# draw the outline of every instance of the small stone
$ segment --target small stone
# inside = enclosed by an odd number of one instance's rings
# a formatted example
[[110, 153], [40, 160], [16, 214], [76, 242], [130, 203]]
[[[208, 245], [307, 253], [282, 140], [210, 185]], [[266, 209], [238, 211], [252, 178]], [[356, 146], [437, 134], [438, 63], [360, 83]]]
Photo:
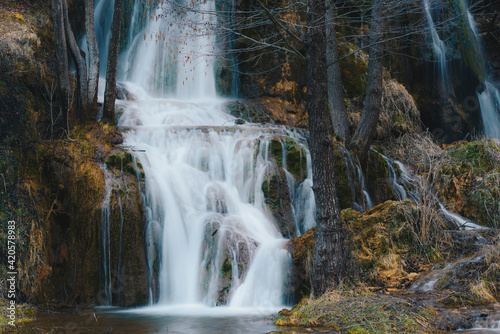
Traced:
[[414, 281], [416, 278], [417, 276], [418, 278], [419, 274], [412, 272], [413, 273], [409, 273], [407, 277], [408, 280], [410, 281]]

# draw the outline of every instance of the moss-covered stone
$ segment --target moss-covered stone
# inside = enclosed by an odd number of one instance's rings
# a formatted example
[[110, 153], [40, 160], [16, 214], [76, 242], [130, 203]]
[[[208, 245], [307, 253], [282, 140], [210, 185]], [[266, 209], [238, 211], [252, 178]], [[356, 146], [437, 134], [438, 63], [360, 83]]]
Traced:
[[[408, 274], [419, 269], [409, 263], [416, 263], [415, 259], [422, 255], [413, 248], [416, 241], [411, 218], [419, 208], [415, 206], [409, 200], [400, 202], [388, 201], [380, 204], [363, 214], [356, 213], [351, 210], [343, 210], [342, 215], [344, 223], [349, 229], [352, 237], [351, 250], [356, 258], [360, 263], [364, 271], [364, 279], [372, 284], [388, 287], [402, 287], [411, 282], [412, 277]], [[429, 257], [427, 261], [436, 260]]]
[[286, 160], [286, 164], [285, 168], [293, 175], [297, 183], [300, 184], [307, 176], [307, 162], [306, 151], [303, 146], [299, 146], [295, 140], [289, 136], [284, 139], [283, 145], [285, 150]]
[[126, 173], [137, 176], [141, 179], [145, 179], [145, 176], [142, 165], [137, 159], [128, 152], [119, 150], [111, 153], [107, 158], [105, 162], [108, 168], [114, 171], [119, 176], [120, 172]]
[[[233, 283], [242, 281], [247, 272], [258, 245], [255, 240], [248, 238], [243, 238], [237, 231], [223, 227], [220, 216], [214, 215], [206, 224], [204, 230], [204, 238], [201, 250], [201, 256], [203, 265], [201, 275], [202, 289], [205, 296], [205, 302], [215, 306], [226, 305], [231, 296], [234, 291]], [[235, 221], [233, 222], [225, 222], [230, 224], [234, 223], [239, 224]], [[232, 276], [237, 272], [237, 277]]]
[[480, 140], [471, 142], [464, 141], [445, 146], [447, 158], [451, 160], [440, 168], [440, 180], [439, 184], [442, 189], [442, 194], [447, 204], [455, 208], [456, 212], [480, 224], [497, 228], [500, 217], [500, 208], [497, 203], [500, 195], [500, 144], [495, 140]]
[[297, 234], [295, 220], [292, 207], [290, 190], [289, 189], [285, 171], [281, 168], [277, 168], [274, 170], [268, 172], [262, 185], [262, 189], [265, 199], [265, 203], [277, 224], [278, 229], [284, 237], [291, 238]]
[[354, 97], [359, 96], [365, 93], [367, 85], [366, 77], [368, 66], [368, 56], [354, 44], [345, 42], [340, 44], [339, 48], [340, 58], [341, 76], [343, 85], [348, 97]]
[[313, 227], [300, 237], [294, 238], [289, 241], [286, 246], [289, 251], [292, 255], [292, 259], [293, 263], [290, 283], [286, 292], [286, 294], [291, 302], [299, 302], [301, 299], [310, 295], [312, 291], [312, 283], [311, 281], [313, 273], [314, 253], [314, 247], [316, 242], [315, 238], [316, 227]]

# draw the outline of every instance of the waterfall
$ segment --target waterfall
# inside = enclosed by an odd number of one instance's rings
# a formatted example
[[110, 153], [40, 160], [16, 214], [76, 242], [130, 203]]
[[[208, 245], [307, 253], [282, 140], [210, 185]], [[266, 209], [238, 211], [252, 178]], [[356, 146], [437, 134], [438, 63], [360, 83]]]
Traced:
[[[487, 228], [477, 224], [459, 215], [448, 210], [438, 197], [436, 193], [432, 195], [435, 200], [443, 217], [454, 224], [457, 229], [472, 230], [483, 229], [487, 229]], [[393, 181], [393, 188], [395, 193], [399, 200], [411, 199], [413, 202], [419, 203], [420, 194], [419, 194], [417, 189], [408, 196], [407, 192], [403, 186], [397, 182], [397, 177], [392, 178], [395, 173], [394, 169], [390, 174]], [[398, 161], [393, 161], [387, 157], [381, 154], [382, 157], [388, 162], [390, 169], [393, 168], [393, 164], [397, 164], [401, 172], [401, 181], [411, 186], [414, 181], [414, 179], [404, 164]]]
[[94, 22], [97, 44], [98, 44], [100, 63], [100, 76], [105, 77], [106, 73], [107, 62], [108, 56], [108, 49], [111, 33], [110, 35], [114, 4], [114, 0], [95, 0], [94, 3]]
[[484, 82], [485, 87], [483, 92], [477, 94], [481, 110], [481, 113], [484, 127], [485, 135], [488, 137], [492, 137], [500, 139], [500, 91], [493, 83], [489, 81]]
[[483, 229], [487, 229], [487, 228], [479, 225], [455, 213], [448, 211], [442, 202], [438, 200], [438, 203], [441, 211], [446, 218], [452, 221], [456, 225], [458, 229], [471, 230]]
[[448, 93], [449, 82], [447, 65], [446, 48], [445, 43], [441, 39], [437, 31], [436, 26], [432, 17], [432, 9], [430, 5], [429, 0], [424, 0], [423, 4], [428, 25], [429, 25], [430, 34], [432, 42], [432, 49], [434, 54], [437, 59], [438, 64], [442, 82], [443, 96], [444, 98]]
[[111, 261], [110, 238], [110, 212], [111, 196], [113, 185], [112, 181], [113, 177], [111, 172], [104, 166], [100, 166], [104, 174], [105, 184], [104, 198], [101, 207], [101, 231], [102, 261], [101, 282], [103, 286], [103, 299], [102, 301], [103, 305], [107, 306], [111, 305], [112, 300], [111, 289], [112, 284], [111, 281]]
[[364, 201], [363, 205], [364, 211], [366, 211], [370, 209], [374, 206], [370, 195], [368, 191], [366, 180], [360, 166], [356, 164], [357, 171], [358, 173], [359, 183], [362, 187], [363, 197], [364, 197]]
[[306, 153], [307, 178], [298, 186], [294, 196], [293, 205], [297, 232], [301, 235], [305, 233], [309, 229], [315, 225], [315, 217], [316, 207], [314, 195], [312, 188], [313, 184], [312, 179], [312, 164], [309, 152]]
[[[378, 152], [376, 153], [380, 154], [383, 159], [387, 162], [389, 170], [389, 177], [393, 185], [393, 190], [399, 201], [400, 200], [404, 200], [408, 199], [408, 196], [406, 191], [404, 187], [398, 182], [398, 178], [396, 172], [394, 168], [394, 164], [398, 164], [398, 166], [403, 165], [399, 162], [396, 162], [392, 160], [386, 156]], [[405, 175], [404, 172], [403, 175]]]
[[[277, 136], [292, 137], [298, 142], [304, 140], [300, 135], [283, 128], [263, 128], [253, 124], [235, 126], [236, 119], [224, 112], [223, 101], [217, 97], [214, 70], [216, 42], [212, 27], [216, 22], [214, 1], [199, 1], [182, 4], [175, 2], [161, 2], [151, 13], [150, 20], [136, 36], [129, 38], [130, 43], [120, 56], [120, 66], [125, 66], [123, 86], [135, 97], [130, 101], [117, 101], [117, 105], [124, 110], [118, 122], [124, 134], [124, 145], [141, 161], [146, 177], [144, 194], [147, 222], [145, 241], [150, 277], [150, 302], [162, 305], [186, 305], [201, 304], [207, 306], [228, 305], [232, 307], [263, 307], [278, 308], [284, 304], [285, 284], [291, 263], [291, 257], [285, 246], [287, 240], [283, 238], [266, 205], [262, 186], [273, 171], [273, 161], [269, 151], [269, 142]], [[306, 181], [298, 185], [292, 175], [286, 171], [286, 154], [284, 154], [283, 168], [286, 174], [287, 184], [293, 197], [295, 212], [314, 209], [309, 156]], [[302, 230], [314, 224], [313, 212], [308, 211], [294, 223], [302, 225]], [[159, 268], [155, 278], [156, 262]]]
[[[500, 92], [496, 84], [490, 80], [488, 73], [486, 73], [486, 78], [483, 85], [483, 90], [477, 92], [477, 95], [483, 123], [485, 136], [500, 139]], [[475, 37], [478, 42], [480, 51], [484, 54], [484, 52], [481, 43], [482, 39], [472, 14], [467, 10], [468, 22]], [[484, 69], [488, 69], [486, 65]], [[485, 59], [484, 55], [481, 57]]]

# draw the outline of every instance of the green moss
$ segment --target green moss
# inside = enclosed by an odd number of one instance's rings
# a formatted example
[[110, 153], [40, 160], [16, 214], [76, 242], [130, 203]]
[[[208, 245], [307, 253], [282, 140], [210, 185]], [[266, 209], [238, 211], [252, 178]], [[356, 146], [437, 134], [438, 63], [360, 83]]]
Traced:
[[222, 275], [226, 276], [230, 276], [232, 272], [232, 268], [231, 263], [227, 257], [226, 257], [222, 265], [221, 272], [222, 270]]
[[286, 158], [286, 167], [287, 171], [291, 173], [299, 184], [304, 180], [307, 175], [307, 163], [306, 152], [304, 148], [298, 145], [294, 139], [290, 137], [286, 137], [284, 143]]
[[105, 162], [108, 168], [115, 171], [115, 173], [123, 172], [132, 175], [138, 175], [142, 179], [146, 176], [143, 170], [141, 162], [134, 163], [134, 156], [128, 152], [124, 151], [119, 151], [113, 154], [112, 154], [107, 158]]
[[368, 66], [367, 55], [356, 46], [350, 43], [345, 42], [340, 44], [340, 55], [341, 59], [340, 62], [342, 83], [348, 97], [356, 97], [365, 93], [367, 85], [366, 77]]
[[283, 157], [282, 155], [283, 151], [283, 146], [281, 141], [277, 139], [271, 139], [269, 148], [272, 156], [276, 161], [278, 167], [282, 167]]
[[[488, 171], [492, 169], [494, 161], [492, 161], [492, 157], [494, 159], [485, 148], [485, 145], [488, 145], [488, 142], [480, 141], [476, 141], [474, 142], [461, 142], [454, 144], [454, 148], [449, 151], [449, 155], [457, 160], [461, 163], [470, 165], [475, 172]], [[493, 147], [494, 151], [499, 149], [494, 146]], [[491, 148], [491, 146], [487, 146]]]

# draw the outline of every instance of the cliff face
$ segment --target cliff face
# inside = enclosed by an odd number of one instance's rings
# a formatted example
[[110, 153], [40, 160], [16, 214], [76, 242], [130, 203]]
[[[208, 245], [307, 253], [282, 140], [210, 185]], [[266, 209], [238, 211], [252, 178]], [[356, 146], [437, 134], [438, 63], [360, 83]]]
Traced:
[[[26, 301], [48, 305], [105, 304], [103, 288], [103, 263], [102, 207], [106, 184], [102, 168], [106, 158], [121, 140], [121, 135], [117, 129], [97, 124], [71, 127], [68, 133], [56, 129], [65, 128], [60, 117], [53, 45], [53, 31], [49, 16], [50, 1], [18, 1], [15, 6], [3, 1], [0, 25], [0, 149], [2, 160], [0, 167], [2, 178], [0, 212], [3, 240], [8, 220], [16, 220], [17, 245], [16, 264], [19, 275], [19, 302]], [[143, 244], [144, 214], [137, 176], [126, 172], [114, 177], [109, 208], [112, 217], [110, 221], [111, 285], [114, 303], [126, 306], [146, 304], [148, 299], [148, 276]], [[69, 110], [70, 123], [75, 124], [73, 110]], [[0, 273], [7, 271], [2, 257]]]

